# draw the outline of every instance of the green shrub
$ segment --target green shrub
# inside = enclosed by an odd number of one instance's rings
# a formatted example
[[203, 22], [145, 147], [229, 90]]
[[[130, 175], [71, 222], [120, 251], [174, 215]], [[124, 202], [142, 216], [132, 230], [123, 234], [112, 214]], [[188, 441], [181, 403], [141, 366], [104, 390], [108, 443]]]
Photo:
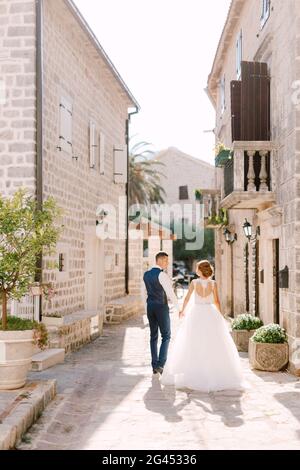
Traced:
[[238, 316], [237, 317], [237, 318], [233, 320], [232, 325], [232, 329], [235, 330], [249, 330], [247, 331], [254, 330], [260, 328], [263, 324], [263, 322], [259, 318], [249, 314], [242, 314]]
[[277, 344], [282, 343], [286, 343], [287, 341], [287, 336], [285, 330], [282, 328], [277, 324], [269, 324], [258, 329], [252, 337], [253, 341], [259, 343], [275, 343]]
[[[47, 345], [48, 341], [48, 336], [46, 327], [42, 323], [38, 323], [34, 321], [29, 320], [11, 316], [7, 316], [7, 326], [6, 331], [19, 331], [34, 330], [34, 344], [37, 345], [40, 349], [44, 349]], [[3, 330], [2, 324], [2, 320], [0, 318], [0, 331]]]

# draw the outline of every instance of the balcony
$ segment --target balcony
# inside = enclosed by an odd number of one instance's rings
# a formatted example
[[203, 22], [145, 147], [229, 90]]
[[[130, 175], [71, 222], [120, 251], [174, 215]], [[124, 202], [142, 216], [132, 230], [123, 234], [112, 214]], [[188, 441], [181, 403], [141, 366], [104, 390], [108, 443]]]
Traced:
[[220, 206], [225, 209], [254, 209], [263, 210], [273, 206], [276, 202], [274, 183], [275, 179], [272, 173], [272, 159], [274, 158], [275, 144], [269, 141], [236, 141], [233, 145], [233, 156], [225, 163], [223, 168], [224, 174], [223, 183], [221, 191], [221, 201]]

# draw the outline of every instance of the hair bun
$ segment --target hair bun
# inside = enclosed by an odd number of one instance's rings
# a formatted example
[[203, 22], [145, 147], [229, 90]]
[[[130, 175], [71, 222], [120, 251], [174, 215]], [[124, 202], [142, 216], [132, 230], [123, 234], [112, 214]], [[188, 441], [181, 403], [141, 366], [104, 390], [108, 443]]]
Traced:
[[212, 266], [208, 260], [204, 260], [197, 263], [197, 271], [200, 271], [202, 275], [206, 278], [207, 278], [211, 277], [214, 273], [214, 270]]

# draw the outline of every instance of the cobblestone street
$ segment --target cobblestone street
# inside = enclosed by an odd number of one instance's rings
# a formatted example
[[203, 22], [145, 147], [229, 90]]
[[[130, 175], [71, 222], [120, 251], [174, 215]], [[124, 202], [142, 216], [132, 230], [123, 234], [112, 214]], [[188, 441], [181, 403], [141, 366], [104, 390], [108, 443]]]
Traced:
[[[125, 324], [106, 327], [104, 336], [79, 351], [68, 356], [65, 363], [39, 374], [40, 379], [58, 379], [58, 396], [47, 408], [40, 419], [23, 439], [19, 449], [90, 449], [105, 450], [124, 449], [128, 450], [225, 449], [300, 449], [300, 381], [286, 373], [263, 373], [249, 370], [246, 355], [242, 355], [248, 386], [244, 393], [229, 391], [206, 394], [189, 391], [176, 391], [171, 387], [164, 388], [156, 376], [152, 377], [148, 341], [149, 332], [146, 317], [136, 317]], [[174, 335], [177, 321], [172, 314]], [[36, 379], [36, 375], [32, 373], [31, 377]]]

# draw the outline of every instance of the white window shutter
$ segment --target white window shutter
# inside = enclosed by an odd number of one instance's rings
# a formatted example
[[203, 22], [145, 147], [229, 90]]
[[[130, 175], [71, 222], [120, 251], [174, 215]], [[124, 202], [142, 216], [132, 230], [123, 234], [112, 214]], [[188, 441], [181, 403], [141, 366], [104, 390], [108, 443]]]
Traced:
[[96, 162], [95, 158], [96, 140], [96, 127], [94, 122], [92, 121], [90, 121], [90, 147], [89, 151], [90, 157], [90, 168], [95, 168], [95, 164]]
[[72, 140], [73, 116], [73, 109], [72, 102], [64, 97], [61, 97], [60, 104], [60, 122], [59, 137], [61, 150], [65, 151], [69, 154], [72, 154], [73, 150]]
[[100, 131], [99, 140], [99, 170], [101, 175], [104, 175], [105, 171], [105, 135], [101, 132]]
[[240, 32], [237, 39], [236, 46], [236, 67], [237, 79], [239, 80], [241, 77], [241, 71], [242, 53], [242, 46], [243, 48], [242, 41], [242, 31], [240, 31]]
[[115, 146], [114, 151], [114, 182], [116, 183], [120, 183], [122, 184], [127, 183], [127, 150], [125, 145], [118, 145], [120, 146]]

